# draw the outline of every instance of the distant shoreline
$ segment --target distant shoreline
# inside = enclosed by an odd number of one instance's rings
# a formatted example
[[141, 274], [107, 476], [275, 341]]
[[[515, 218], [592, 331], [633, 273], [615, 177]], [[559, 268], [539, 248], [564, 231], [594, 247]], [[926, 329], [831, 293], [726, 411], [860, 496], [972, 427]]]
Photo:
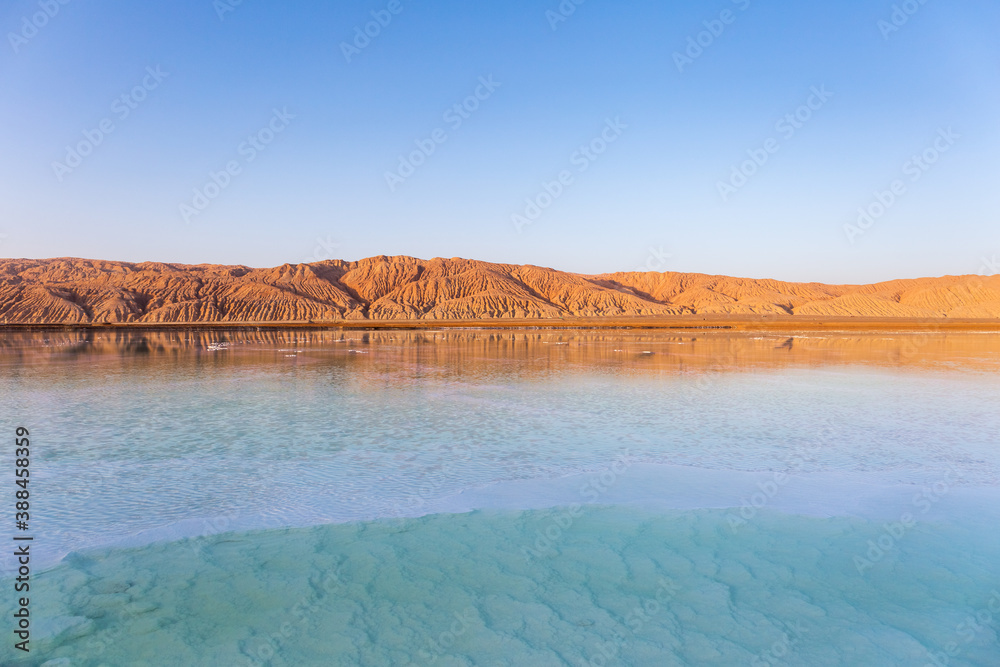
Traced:
[[905, 318], [761, 316], [698, 315], [669, 317], [596, 317], [453, 319], [395, 320], [281, 321], [244, 322], [96, 323], [20, 323], [0, 324], [0, 331], [49, 330], [168, 330], [179, 329], [234, 330], [258, 328], [267, 329], [400, 330], [467, 329], [503, 330], [522, 329], [607, 329], [772, 331], [817, 331], [862, 333], [869, 332], [958, 332], [963, 331], [1000, 333], [1000, 319], [973, 319], [943, 318], [927, 319]]

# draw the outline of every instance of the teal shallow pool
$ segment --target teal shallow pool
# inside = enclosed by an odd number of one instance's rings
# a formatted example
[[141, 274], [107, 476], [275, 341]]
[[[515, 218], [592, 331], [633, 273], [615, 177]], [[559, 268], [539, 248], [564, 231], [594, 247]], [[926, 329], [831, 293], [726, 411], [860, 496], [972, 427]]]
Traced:
[[[771, 665], [1000, 665], [1000, 547], [997, 528], [1000, 509], [1000, 344], [996, 335], [794, 336], [620, 332], [479, 332], [350, 334], [294, 332], [7, 335], [0, 343], [4, 429], [24, 425], [32, 430], [33, 628], [30, 660], [0, 645], [0, 663], [67, 665], [393, 665]], [[1, 555], [0, 568], [8, 578], [15, 565], [11, 552]], [[6, 596], [0, 610], [9, 619], [14, 599]]]
[[[292, 665], [315, 664], [354, 665], [428, 664], [451, 665], [725, 665], [748, 664], [833, 665], [923, 665], [953, 644], [951, 664], [997, 665], [1000, 618], [1000, 541], [990, 521], [918, 525], [900, 537], [886, 555], [859, 571], [852, 556], [865, 557], [884, 531], [878, 523], [841, 517], [823, 519], [765, 512], [743, 530], [733, 533], [723, 510], [649, 512], [628, 507], [589, 506], [573, 513], [568, 507], [516, 512], [493, 511], [223, 535], [153, 545], [133, 550], [99, 550], [74, 556], [47, 574], [35, 611], [58, 636], [44, 644], [44, 654], [85, 665]], [[553, 537], [539, 550], [539, 534]]]

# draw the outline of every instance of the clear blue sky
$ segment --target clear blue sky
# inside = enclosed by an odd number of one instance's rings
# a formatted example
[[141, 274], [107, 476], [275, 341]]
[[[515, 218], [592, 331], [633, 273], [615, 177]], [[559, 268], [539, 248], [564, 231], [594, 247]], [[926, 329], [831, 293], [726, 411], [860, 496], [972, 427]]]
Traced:
[[[1000, 166], [1000, 7], [992, 0], [910, 2], [912, 15], [894, 14], [894, 0], [791, 3], [768, 0], [694, 2], [586, 0], [563, 18], [558, 0], [381, 0], [364, 2], [192, 0], [153, 1], [9, 0], [0, 9], [0, 255], [8, 257], [76, 257], [268, 266], [334, 256], [351, 259], [381, 254], [475, 258], [590, 272], [651, 268], [826, 282], [865, 282], [898, 277], [972, 273], [1000, 250]], [[419, 142], [435, 148], [411, 174], [398, 164]], [[860, 207], [879, 213], [877, 191], [889, 205], [858, 234], [844, 230], [858, 221]], [[527, 198], [548, 206], [529, 224], [515, 225], [511, 216], [533, 217]], [[755, 153], [762, 165], [748, 164], [745, 184], [731, 173]], [[354, 38], [377, 18], [369, 43]], [[906, 163], [926, 150], [934, 164]], [[798, 112], [801, 120], [777, 125], [784, 116]]]

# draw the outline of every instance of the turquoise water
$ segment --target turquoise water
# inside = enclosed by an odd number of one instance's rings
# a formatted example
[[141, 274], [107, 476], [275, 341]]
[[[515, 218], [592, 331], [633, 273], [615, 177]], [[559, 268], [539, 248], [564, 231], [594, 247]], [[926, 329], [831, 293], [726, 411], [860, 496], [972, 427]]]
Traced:
[[549, 526], [558, 525], [567, 514], [559, 509], [506, 512], [490, 511], [217, 536], [129, 550], [102, 550], [72, 556], [45, 581], [51, 592], [39, 613], [66, 631], [50, 652], [82, 664], [395, 664], [494, 665], [551, 664], [736, 665], [778, 654], [792, 665], [923, 664], [929, 649], [962, 639], [961, 664], [996, 664], [996, 633], [992, 627], [966, 642], [956, 629], [968, 615], [989, 609], [993, 595], [996, 620], [1000, 622], [1000, 595], [995, 574], [1000, 547], [994, 532], [928, 523], [903, 537], [896, 552], [860, 576], [849, 554], [864, 554], [875, 534], [865, 521], [839, 517], [823, 519], [766, 514], [734, 537], [722, 512], [705, 510], [653, 513], [622, 507], [592, 506], [573, 519], [551, 549], [538, 556], [524, 553]]
[[[1000, 346], [995, 335], [780, 336], [563, 332], [339, 333], [252, 333], [238, 334], [174, 333], [103, 337], [78, 334], [7, 335], [1, 355], [5, 427], [29, 426], [33, 437], [34, 568], [47, 568], [33, 586], [33, 664], [118, 664], [763, 665], [1000, 664], [1000, 538], [997, 529], [1000, 470]], [[18, 659], [7, 642], [0, 649], [4, 665]], [[0, 605], [10, 619], [10, 595]]]

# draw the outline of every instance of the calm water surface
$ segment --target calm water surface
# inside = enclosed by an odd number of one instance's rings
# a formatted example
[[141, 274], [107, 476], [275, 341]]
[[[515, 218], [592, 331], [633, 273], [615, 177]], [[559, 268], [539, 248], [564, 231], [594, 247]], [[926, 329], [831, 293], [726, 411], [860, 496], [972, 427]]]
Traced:
[[[763, 335], [714, 332], [459, 331], [435, 332], [189, 332], [8, 333], [0, 337], [4, 429], [31, 429], [34, 568], [50, 568], [33, 584], [36, 652], [26, 664], [355, 664], [534, 665], [931, 664], [1000, 665], [1000, 492], [1000, 334]], [[9, 642], [0, 647], [0, 663], [15, 662]], [[6, 553], [0, 562], [7, 577], [15, 565]]]

